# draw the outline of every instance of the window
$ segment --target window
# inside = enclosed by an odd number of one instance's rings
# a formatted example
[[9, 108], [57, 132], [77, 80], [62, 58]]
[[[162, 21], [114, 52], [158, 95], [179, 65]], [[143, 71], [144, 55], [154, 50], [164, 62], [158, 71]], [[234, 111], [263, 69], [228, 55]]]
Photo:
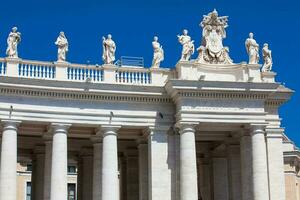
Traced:
[[76, 198], [75, 199], [76, 195], [76, 184], [72, 183], [69, 183], [68, 186], [68, 200], [75, 200]]
[[31, 182], [26, 182], [26, 200], [31, 200], [31, 193], [32, 187]]
[[76, 172], [76, 166], [68, 166], [68, 173], [71, 174], [75, 174]]
[[32, 164], [27, 164], [26, 169], [27, 172], [32, 172]]

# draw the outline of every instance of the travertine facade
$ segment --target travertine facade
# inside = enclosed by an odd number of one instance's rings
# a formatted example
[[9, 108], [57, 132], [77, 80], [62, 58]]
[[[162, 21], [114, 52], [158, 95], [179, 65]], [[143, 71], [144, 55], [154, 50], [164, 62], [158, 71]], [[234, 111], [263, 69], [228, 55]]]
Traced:
[[[261, 73], [261, 64], [232, 63], [226, 48], [222, 43], [227, 25], [227, 17], [218, 17], [218, 12], [214, 11], [205, 16], [202, 24], [206, 45], [202, 44], [198, 51], [200, 55], [197, 60], [190, 59], [190, 54], [184, 55], [173, 69], [153, 67], [147, 68], [111, 64], [113, 59], [100, 66], [75, 64], [64, 61], [56, 62], [33, 61], [7, 57], [0, 60], [0, 100], [1, 140], [0, 200], [24, 200], [24, 182], [31, 182], [32, 189], [25, 194], [36, 200], [63, 200], [67, 199], [88, 200], [229, 200], [292, 200], [299, 198], [298, 173], [298, 152], [285, 136], [277, 109], [289, 99], [293, 91], [275, 81], [276, 73], [267, 70]], [[32, 175], [21, 167], [23, 162], [32, 163]], [[183, 45], [183, 50], [194, 45], [189, 37], [188, 47]], [[188, 37], [187, 32], [178, 37]]]

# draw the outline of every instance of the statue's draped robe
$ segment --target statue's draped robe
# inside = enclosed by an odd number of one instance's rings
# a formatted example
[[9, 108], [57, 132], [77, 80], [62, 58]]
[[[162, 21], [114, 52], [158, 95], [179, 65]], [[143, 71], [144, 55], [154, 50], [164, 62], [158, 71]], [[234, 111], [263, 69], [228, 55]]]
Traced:
[[248, 38], [246, 41], [246, 46], [247, 52], [249, 56], [249, 64], [258, 64], [259, 56], [259, 47], [257, 43], [254, 39]]
[[6, 51], [6, 55], [9, 57], [16, 57], [14, 58], [18, 57], [18, 55], [17, 46], [21, 39], [20, 36], [20, 34], [15, 32], [11, 32], [8, 37], [7, 40], [7, 44], [8, 46]]
[[113, 63], [115, 60], [115, 55], [116, 47], [115, 42], [111, 39], [107, 39], [103, 41], [103, 56], [102, 56], [104, 61], [105, 61], [106, 64], [113, 64]]
[[56, 39], [58, 40], [54, 43], [58, 46], [58, 60], [61, 61], [65, 61], [66, 59], [66, 54], [68, 50], [68, 42], [66, 38], [62, 36], [60, 36]]
[[157, 69], [160, 65], [160, 62], [164, 60], [164, 53], [162, 48], [158, 42], [152, 42], [153, 47], [154, 51], [153, 59], [152, 63], [152, 67], [157, 67]]

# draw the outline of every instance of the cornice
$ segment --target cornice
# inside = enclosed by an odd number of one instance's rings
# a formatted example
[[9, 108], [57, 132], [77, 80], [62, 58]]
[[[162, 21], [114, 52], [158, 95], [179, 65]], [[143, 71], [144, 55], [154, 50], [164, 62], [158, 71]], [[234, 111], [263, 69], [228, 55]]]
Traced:
[[5, 87], [0, 86], [0, 95], [19, 96], [34, 97], [45, 98], [49, 98], [73, 100], [77, 100], [100, 101], [112, 101], [123, 102], [127, 102], [160, 103], [158, 104], [165, 103], [171, 103], [171, 99], [167, 96], [152, 96], [148, 95], [148, 96], [144, 95], [144, 96], [136, 94], [118, 94], [118, 92], [109, 94], [92, 92], [78, 91], [65, 91], [61, 90], [57, 91], [53, 90], [30, 88]]

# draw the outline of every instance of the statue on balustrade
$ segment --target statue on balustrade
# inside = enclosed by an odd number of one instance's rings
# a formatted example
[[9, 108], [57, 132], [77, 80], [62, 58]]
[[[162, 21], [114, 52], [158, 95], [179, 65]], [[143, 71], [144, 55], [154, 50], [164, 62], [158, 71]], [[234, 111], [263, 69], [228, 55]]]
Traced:
[[178, 40], [182, 45], [182, 52], [180, 61], [189, 61], [191, 57], [194, 53], [194, 42], [188, 34], [188, 30], [184, 29], [182, 35], [177, 35], [178, 39]]
[[11, 58], [18, 58], [18, 52], [17, 47], [19, 43], [21, 40], [21, 33], [19, 32], [17, 32], [17, 27], [13, 27], [11, 32], [10, 32], [8, 37], [7, 40], [7, 46], [8, 44], [6, 51], [6, 55]]
[[66, 55], [68, 51], [68, 41], [64, 33], [65, 32], [60, 32], [60, 33], [55, 43], [57, 45], [58, 49], [57, 60], [60, 62], [65, 62], [66, 60]]
[[152, 67], [154, 68], [158, 68], [160, 67], [160, 63], [164, 60], [164, 51], [162, 47], [158, 41], [158, 37], [156, 36], [155, 35], [154, 40], [152, 43], [154, 54], [153, 53]]
[[258, 64], [259, 60], [259, 45], [253, 37], [254, 35], [253, 33], [249, 33], [249, 38], [246, 39], [245, 44], [247, 52], [249, 56], [249, 64]]
[[264, 61], [263, 67], [262, 68], [262, 72], [270, 72], [272, 70], [272, 66], [273, 64], [271, 50], [269, 49], [269, 45], [266, 43], [265, 42], [263, 49], [262, 48], [262, 53]]
[[112, 35], [110, 34], [108, 34], [107, 38], [103, 37], [102, 40], [103, 38], [103, 51], [102, 58], [105, 64], [113, 64], [113, 63], [115, 60], [116, 45], [114, 41], [112, 39]]
[[200, 25], [203, 29], [202, 34], [202, 40], [201, 45], [198, 49], [199, 55], [197, 61], [198, 63], [211, 64], [232, 64], [232, 60], [229, 56], [229, 47], [224, 47], [222, 42], [226, 37], [226, 30], [225, 30], [228, 26], [228, 16], [223, 16], [219, 18], [218, 13], [215, 9], [214, 11], [209, 13], [208, 15], [204, 15], [203, 19]]

